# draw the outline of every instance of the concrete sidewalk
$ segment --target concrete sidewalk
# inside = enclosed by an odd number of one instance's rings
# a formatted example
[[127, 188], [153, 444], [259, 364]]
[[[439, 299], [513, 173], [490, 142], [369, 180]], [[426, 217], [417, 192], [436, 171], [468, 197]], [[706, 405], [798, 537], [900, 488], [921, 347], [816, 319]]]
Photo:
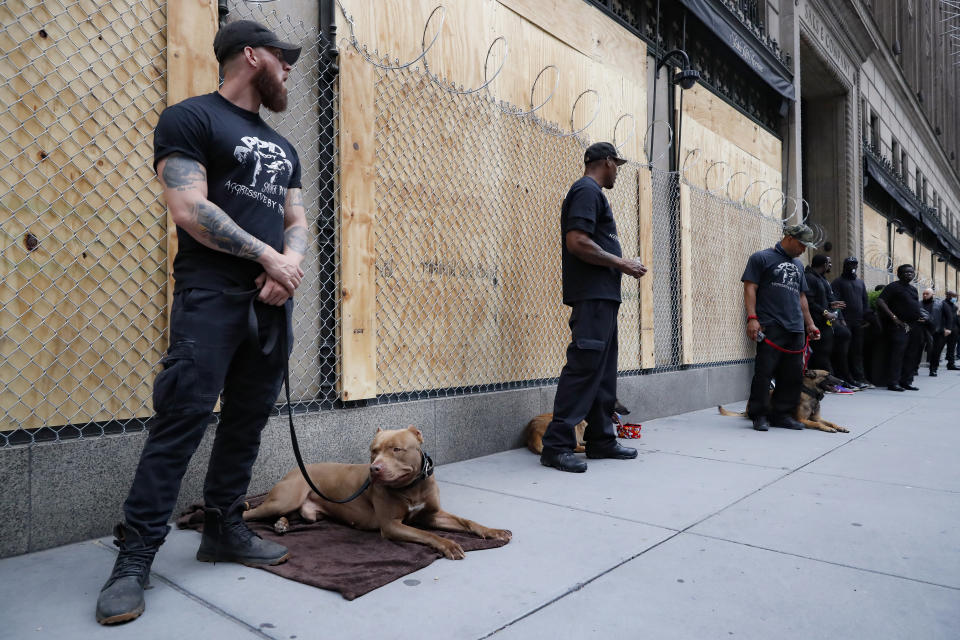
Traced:
[[785, 638], [956, 639], [960, 631], [960, 374], [948, 370], [931, 379], [922, 371], [918, 392], [871, 391], [825, 398], [823, 415], [852, 429], [850, 434], [779, 430], [755, 433], [746, 420], [721, 417], [712, 409], [645, 422], [638, 461], [591, 461], [587, 474], [565, 474], [543, 467], [524, 449], [438, 467], [444, 507], [490, 526], [512, 529], [515, 539], [504, 548], [469, 553], [464, 561], [441, 561], [349, 603], [337, 594], [294, 583], [259, 570], [234, 565], [197, 563], [193, 558], [200, 536], [195, 532], [173, 531], [156, 559], [145, 615], [130, 624], [105, 629], [94, 622], [94, 603], [115, 556], [108, 538], [0, 560], [0, 638], [138, 638], [394, 639], [563, 638]]

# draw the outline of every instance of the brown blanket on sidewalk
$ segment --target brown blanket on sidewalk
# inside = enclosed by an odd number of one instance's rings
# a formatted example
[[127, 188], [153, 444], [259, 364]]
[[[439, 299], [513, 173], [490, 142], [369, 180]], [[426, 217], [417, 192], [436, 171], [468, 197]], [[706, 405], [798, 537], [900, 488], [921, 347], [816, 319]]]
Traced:
[[[273, 531], [272, 522], [247, 522], [251, 529], [265, 539], [276, 541], [289, 549], [291, 558], [281, 565], [261, 567], [265, 570], [285, 578], [320, 588], [339, 592], [345, 599], [352, 600], [388, 583], [429, 565], [442, 555], [432, 548], [416, 543], [390, 541], [382, 538], [379, 532], [361, 531], [335, 521], [321, 520], [312, 524], [304, 522], [298, 515], [290, 516], [290, 531], [281, 536]], [[502, 541], [481, 539], [471, 534], [435, 531], [440, 535], [456, 541], [467, 551], [495, 548], [504, 545]], [[203, 505], [194, 504], [177, 519], [177, 528], [203, 531]], [[247, 498], [252, 508], [262, 502], [267, 494]]]

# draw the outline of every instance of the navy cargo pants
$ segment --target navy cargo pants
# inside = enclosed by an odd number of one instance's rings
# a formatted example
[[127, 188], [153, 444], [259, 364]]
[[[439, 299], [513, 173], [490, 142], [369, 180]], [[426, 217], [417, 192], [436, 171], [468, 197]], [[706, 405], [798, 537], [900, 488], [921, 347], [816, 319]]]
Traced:
[[618, 350], [617, 333], [617, 316], [620, 302], [606, 300], [586, 300], [573, 303], [569, 323], [573, 337], [566, 351], [566, 363], [561, 372], [555, 399], [553, 417], [542, 439], [544, 454], [571, 451], [577, 446], [575, 426], [586, 418], [587, 423], [584, 438], [587, 447], [602, 449], [610, 446], [616, 442], [612, 419], [616, 399]]
[[202, 289], [186, 289], [175, 292], [172, 309], [170, 345], [154, 383], [153, 398], [155, 417], [142, 452], [131, 489], [124, 505], [125, 521], [149, 542], [161, 542], [170, 529], [167, 523], [172, 514], [187, 465], [201, 441], [221, 391], [223, 395], [220, 417], [204, 485], [205, 505], [225, 510], [246, 493], [260, 444], [260, 435], [280, 393], [287, 353], [283, 353], [281, 331], [286, 331], [288, 348], [292, 337], [289, 322], [292, 300], [288, 300], [285, 307], [274, 307], [255, 301], [256, 291], [233, 293]]

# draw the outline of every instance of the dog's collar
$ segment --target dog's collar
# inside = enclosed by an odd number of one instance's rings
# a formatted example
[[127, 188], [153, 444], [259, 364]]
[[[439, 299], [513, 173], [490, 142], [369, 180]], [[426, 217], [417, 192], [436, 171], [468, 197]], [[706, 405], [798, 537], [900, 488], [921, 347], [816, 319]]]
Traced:
[[805, 385], [801, 386], [801, 391], [817, 399], [818, 400], [822, 400], [825, 394], [821, 391], [814, 391]]
[[420, 472], [414, 480], [405, 486], [399, 487], [390, 487], [391, 490], [405, 490], [417, 484], [432, 475], [434, 471], [434, 463], [428, 454], [421, 449], [421, 468]]

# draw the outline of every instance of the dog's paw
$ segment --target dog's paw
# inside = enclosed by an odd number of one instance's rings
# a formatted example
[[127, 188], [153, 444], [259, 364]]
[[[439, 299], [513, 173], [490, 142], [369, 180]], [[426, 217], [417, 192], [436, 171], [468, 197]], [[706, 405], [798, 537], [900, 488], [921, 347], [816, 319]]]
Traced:
[[287, 517], [283, 516], [277, 520], [273, 527], [274, 531], [279, 535], [282, 535], [289, 531], [290, 526]]
[[496, 529], [489, 529], [484, 533], [483, 537], [487, 539], [492, 539], [505, 542], [509, 542], [512, 538], [512, 532], [508, 530]]
[[836, 431], [844, 433], [849, 433], [849, 429], [846, 428], [838, 425], [836, 427]]
[[439, 544], [439, 550], [447, 559], [458, 560], [465, 558], [465, 552], [459, 544], [451, 540], [443, 539], [443, 542]]
[[577, 445], [574, 450], [574, 453], [585, 453], [585, 446], [583, 445]]

